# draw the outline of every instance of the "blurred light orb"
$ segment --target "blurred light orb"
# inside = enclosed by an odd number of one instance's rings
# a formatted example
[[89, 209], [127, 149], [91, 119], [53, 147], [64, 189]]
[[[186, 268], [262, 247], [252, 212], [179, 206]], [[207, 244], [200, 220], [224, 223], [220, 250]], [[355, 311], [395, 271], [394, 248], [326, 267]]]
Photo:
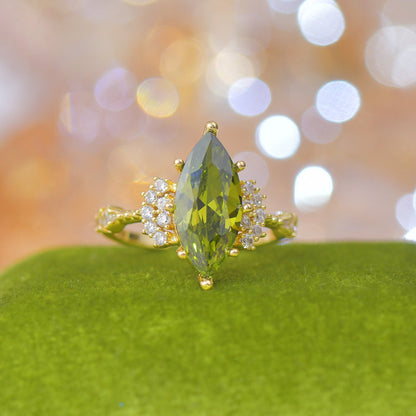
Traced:
[[365, 52], [365, 62], [368, 70], [373, 78], [378, 82], [386, 86], [402, 88], [410, 86], [416, 82], [416, 33], [410, 28], [403, 26], [388, 26], [380, 29], [367, 41]]
[[413, 228], [406, 233], [403, 238], [408, 241], [416, 242], [416, 227], [414, 228]]
[[177, 110], [179, 103], [179, 96], [175, 85], [166, 79], [164, 78], [156, 77], [147, 79], [140, 84], [137, 90], [137, 102], [146, 113], [154, 117], [162, 118], [172, 116]]
[[254, 68], [249, 58], [241, 53], [228, 51], [225, 50], [220, 52], [215, 59], [215, 69], [218, 76], [224, 84], [231, 85], [240, 79], [245, 78], [249, 78], [253, 79], [255, 75]]
[[345, 20], [342, 12], [335, 1], [331, 0], [305, 0], [299, 7], [297, 16], [300, 29], [306, 40], [315, 45], [324, 46], [330, 45], [338, 41], [342, 35], [345, 29]]
[[266, 161], [259, 155], [253, 152], [240, 152], [233, 157], [233, 161], [236, 162], [241, 160], [246, 162], [246, 168], [238, 174], [241, 180], [248, 180], [255, 179], [258, 187], [263, 188], [267, 184], [269, 177], [269, 169]]
[[340, 133], [342, 129], [342, 124], [330, 122], [324, 119], [317, 111], [315, 106], [312, 106], [305, 111], [302, 116], [301, 123], [301, 129], [306, 138], [311, 141], [318, 144], [325, 144], [329, 143], [333, 141], [337, 138]]
[[310, 166], [301, 170], [296, 177], [294, 187], [294, 201], [299, 210], [306, 212], [310, 212], [315, 211], [329, 202], [333, 191], [333, 181], [331, 176], [327, 170], [319, 166]]
[[59, 118], [59, 123], [61, 127], [63, 127], [65, 132], [73, 137], [88, 143], [94, 140], [98, 135], [100, 129], [101, 119], [101, 114], [95, 103], [94, 99], [88, 93], [80, 92], [70, 92], [65, 94], [64, 95], [61, 104]]
[[296, 152], [300, 144], [300, 132], [295, 122], [286, 116], [280, 115], [274, 115], [263, 120], [258, 126], [256, 130], [256, 143], [261, 152], [267, 156], [278, 159], [284, 159], [293, 156]]
[[264, 112], [270, 104], [271, 100], [271, 93], [267, 84], [258, 78], [249, 78], [241, 78], [231, 86], [228, 92], [228, 102], [231, 108], [237, 113], [244, 116], [255, 116]]
[[408, 193], [404, 195], [397, 201], [395, 211], [396, 218], [399, 223], [404, 229], [408, 231], [416, 227], [416, 211], [413, 204], [413, 194]]
[[202, 49], [198, 42], [192, 39], [178, 39], [166, 48], [161, 55], [159, 68], [162, 75], [167, 79], [173, 82], [177, 85], [186, 85], [191, 84], [198, 80], [202, 74], [204, 69], [204, 58]]
[[98, 79], [95, 85], [94, 91], [94, 95], [97, 102], [103, 109], [110, 111], [120, 111], [125, 109], [131, 105], [135, 98], [137, 86], [137, 82], [133, 74], [124, 68], [118, 67], [107, 72]]
[[337, 80], [335, 81], [330, 81], [320, 88], [316, 97], [316, 106], [317, 110], [322, 117], [328, 121], [335, 123], [343, 123], [353, 118], [359, 110], [361, 103], [360, 95], [358, 89], [350, 83], [342, 80]]
[[299, 6], [302, 2], [304, 0], [268, 0], [269, 5], [271, 9], [279, 13], [287, 14], [291, 14], [296, 12], [297, 11]]
[[413, 206], [416, 211], [416, 189], [413, 194]]

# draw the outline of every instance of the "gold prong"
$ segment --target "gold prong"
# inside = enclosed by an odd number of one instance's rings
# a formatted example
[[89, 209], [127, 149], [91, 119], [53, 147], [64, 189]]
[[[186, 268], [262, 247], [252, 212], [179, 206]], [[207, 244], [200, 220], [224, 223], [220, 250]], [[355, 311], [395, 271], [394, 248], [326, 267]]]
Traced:
[[159, 178], [155, 176], [154, 178], [153, 176], [153, 181], [156, 181], [158, 178], [159, 180]]
[[150, 189], [154, 190], [155, 188], [153, 184], [149, 186], [149, 190]]
[[211, 289], [213, 285], [213, 281], [212, 277], [205, 277], [200, 274], [198, 276], [200, 286], [203, 290], [207, 290]]
[[243, 207], [243, 211], [245, 212], [249, 212], [253, 211], [253, 206], [250, 204], [245, 204]]
[[261, 235], [262, 238], [266, 237], [267, 235], [266, 231], [265, 233], [264, 231]]
[[174, 206], [173, 202], [168, 202], [167, 204], [166, 202], [165, 208], [167, 211], [172, 212], [174, 208]]
[[228, 253], [230, 257], [237, 257], [239, 254], [239, 249], [237, 248], [234, 248], [230, 249]]
[[142, 193], [141, 191], [141, 196], [144, 196], [145, 194], [144, 190]]
[[259, 187], [255, 187], [254, 190], [257, 194], [260, 190], [260, 188]]
[[204, 133], [205, 134], [209, 132], [215, 135], [217, 135], [218, 129], [218, 124], [214, 121], [209, 121], [205, 124]]
[[185, 163], [184, 160], [180, 159], [176, 159], [174, 162], [174, 164], [176, 168], [179, 172], [182, 172], [184, 164]]
[[262, 197], [263, 199], [267, 199], [267, 195], [263, 194]]
[[187, 258], [187, 254], [185, 250], [184, 250], [182, 246], [180, 246], [179, 248], [178, 246], [177, 252], [177, 256], [181, 259], [185, 259]]
[[256, 184], [256, 180], [252, 179], [252, 180], [249, 181], [254, 185]]
[[234, 165], [236, 168], [238, 172], [239, 172], [243, 171], [246, 167], [246, 163], [243, 161], [237, 161]]

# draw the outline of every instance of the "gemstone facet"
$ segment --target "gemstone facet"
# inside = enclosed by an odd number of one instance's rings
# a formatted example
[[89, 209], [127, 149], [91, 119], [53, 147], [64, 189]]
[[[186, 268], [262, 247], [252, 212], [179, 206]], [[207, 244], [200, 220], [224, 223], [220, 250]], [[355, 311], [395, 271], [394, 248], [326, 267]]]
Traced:
[[174, 213], [177, 231], [182, 245], [192, 263], [202, 276], [210, 276], [216, 271], [235, 241], [239, 230], [242, 216], [242, 196], [241, 187], [237, 171], [229, 155], [224, 147], [212, 132], [205, 133], [187, 158], [177, 184]]

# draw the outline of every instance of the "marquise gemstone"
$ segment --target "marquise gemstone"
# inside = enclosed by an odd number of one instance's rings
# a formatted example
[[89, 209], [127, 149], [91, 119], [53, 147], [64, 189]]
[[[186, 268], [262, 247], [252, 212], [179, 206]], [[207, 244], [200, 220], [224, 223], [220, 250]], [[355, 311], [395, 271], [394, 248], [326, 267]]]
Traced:
[[233, 246], [239, 230], [242, 216], [242, 193], [238, 174], [229, 155], [224, 147], [213, 133], [209, 132], [202, 136], [188, 157], [184, 165], [178, 181], [175, 200], [175, 222], [181, 243], [190, 260], [202, 276], [211, 276], [217, 269], [226, 256], [227, 250]]

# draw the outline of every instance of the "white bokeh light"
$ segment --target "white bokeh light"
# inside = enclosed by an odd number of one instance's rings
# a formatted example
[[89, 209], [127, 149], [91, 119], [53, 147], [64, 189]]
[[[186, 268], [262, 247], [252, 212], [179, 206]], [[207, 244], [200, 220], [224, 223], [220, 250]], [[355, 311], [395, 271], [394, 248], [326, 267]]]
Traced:
[[287, 14], [291, 14], [296, 12], [297, 11], [299, 6], [302, 2], [304, 0], [268, 0], [268, 1], [270, 8], [279, 13]]
[[416, 34], [411, 28], [403, 26], [388, 26], [380, 29], [368, 40], [365, 52], [365, 62], [368, 70], [373, 78], [378, 82], [386, 86], [397, 87], [401, 88], [410, 86], [416, 83]]
[[315, 103], [317, 110], [322, 117], [327, 120], [334, 123], [340, 123], [348, 121], [355, 116], [359, 109], [361, 104], [361, 100], [359, 92], [355, 86], [348, 82], [340, 80], [331, 81], [322, 86], [319, 90], [316, 97], [316, 103]]
[[61, 132], [82, 142], [89, 143], [96, 139], [99, 133], [100, 129], [102, 114], [102, 110], [97, 104], [92, 96], [87, 92], [79, 91], [77, 92], [71, 92], [64, 94], [61, 103], [59, 118], [59, 125]]
[[334, 43], [338, 41], [342, 35], [345, 29], [345, 20], [342, 12], [334, 0], [305, 0], [300, 6], [298, 10], [298, 21], [302, 34], [310, 43], [321, 46], [326, 46]]
[[413, 207], [416, 211], [416, 189], [413, 194]]
[[404, 195], [397, 201], [395, 211], [396, 218], [399, 223], [404, 229], [408, 231], [416, 227], [416, 211], [413, 204], [413, 194], [409, 194]]
[[403, 238], [408, 241], [416, 242], [416, 227], [414, 228], [413, 228], [406, 233]]
[[256, 131], [256, 142], [259, 149], [266, 155], [273, 158], [282, 159], [293, 156], [296, 152], [300, 144], [300, 132], [295, 122], [286, 116], [280, 115], [275, 115], [267, 118], [260, 123]]
[[305, 137], [309, 140], [315, 143], [320, 144], [325, 144], [329, 143], [333, 141], [337, 138], [340, 133], [342, 129], [342, 124], [338, 123], [333, 123], [326, 120], [318, 113], [315, 106], [312, 106], [303, 113], [301, 121], [301, 129]]
[[118, 67], [107, 72], [98, 79], [95, 85], [94, 92], [95, 98], [97, 102], [103, 109], [111, 111], [120, 111], [125, 109], [131, 105], [135, 99], [136, 96], [137, 82], [133, 74], [124, 68]]
[[333, 181], [331, 176], [327, 170], [319, 166], [310, 166], [301, 170], [296, 177], [294, 187], [294, 201], [299, 210], [306, 212], [315, 211], [324, 205], [327, 204], [331, 197], [333, 190]]
[[231, 108], [237, 113], [246, 116], [255, 116], [264, 112], [270, 104], [271, 100], [271, 93], [269, 88], [266, 83], [259, 79], [255, 78], [242, 78], [235, 82], [230, 88], [228, 92], [228, 101]]

